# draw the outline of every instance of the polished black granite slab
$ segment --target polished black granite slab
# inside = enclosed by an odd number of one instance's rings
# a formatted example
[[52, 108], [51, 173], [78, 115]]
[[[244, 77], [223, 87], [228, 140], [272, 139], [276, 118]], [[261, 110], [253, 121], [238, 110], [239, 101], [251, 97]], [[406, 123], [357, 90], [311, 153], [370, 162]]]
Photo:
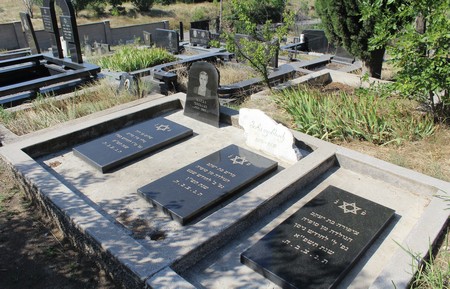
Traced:
[[73, 148], [73, 153], [93, 166], [97, 169], [104, 173], [109, 171], [123, 164], [162, 147], [192, 135], [193, 133], [192, 129], [186, 127], [161, 117], [139, 123], [93, 140]]
[[271, 160], [250, 151], [234, 145], [230, 145], [153, 182], [150, 183], [138, 189], [138, 191], [144, 198], [175, 220], [183, 225], [187, 224], [195, 217], [204, 212], [225, 198], [230, 196], [241, 188], [251, 183], [258, 178], [277, 168], [277, 163]]
[[200, 121], [214, 126], [219, 128], [220, 112], [220, 104], [218, 95], [219, 75], [217, 68], [211, 63], [203, 61], [197, 61], [192, 64], [189, 70], [188, 87], [186, 98], [186, 102], [184, 110], [184, 115], [185, 115]]
[[376, 239], [395, 214], [394, 210], [388, 208], [330, 185], [295, 213], [279, 225], [255, 244], [241, 254], [241, 262], [283, 288], [296, 288], [300, 289], [335, 288], [362, 255]]

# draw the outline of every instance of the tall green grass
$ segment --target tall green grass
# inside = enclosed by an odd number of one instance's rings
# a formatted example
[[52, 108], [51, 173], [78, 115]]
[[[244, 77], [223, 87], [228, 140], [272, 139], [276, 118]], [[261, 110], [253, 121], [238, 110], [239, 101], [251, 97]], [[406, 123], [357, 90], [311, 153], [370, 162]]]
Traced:
[[361, 89], [356, 91], [354, 95], [343, 93], [324, 93], [310, 87], [300, 86], [299, 88], [283, 91], [275, 96], [275, 102], [293, 116], [295, 123], [296, 129], [304, 133], [326, 140], [349, 140], [353, 139], [364, 140], [381, 146], [392, 142], [399, 143], [405, 140], [414, 140], [421, 139], [432, 134], [436, 129], [432, 118], [426, 115], [415, 113], [413, 108], [399, 99], [389, 98], [379, 94], [375, 90]]
[[113, 55], [101, 57], [94, 62], [104, 69], [108, 69], [114, 71], [122, 71], [129, 72], [142, 69], [147, 68], [161, 64], [171, 62], [176, 60], [177, 58], [164, 49], [160, 48], [140, 48], [130, 45], [126, 45], [118, 48]]

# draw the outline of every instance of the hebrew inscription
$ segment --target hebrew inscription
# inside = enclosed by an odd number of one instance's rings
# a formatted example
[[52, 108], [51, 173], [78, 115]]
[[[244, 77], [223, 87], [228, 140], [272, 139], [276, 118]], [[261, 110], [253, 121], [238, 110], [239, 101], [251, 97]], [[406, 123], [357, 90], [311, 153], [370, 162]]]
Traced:
[[335, 187], [329, 186], [313, 199], [241, 255], [241, 262], [284, 288], [334, 288], [338, 284], [368, 247], [372, 244], [395, 214], [393, 210]]

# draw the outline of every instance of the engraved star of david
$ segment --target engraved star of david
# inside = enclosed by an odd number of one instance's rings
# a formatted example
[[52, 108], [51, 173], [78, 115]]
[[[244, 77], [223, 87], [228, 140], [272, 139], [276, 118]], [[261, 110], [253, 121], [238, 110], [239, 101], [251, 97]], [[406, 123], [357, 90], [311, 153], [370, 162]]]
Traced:
[[355, 203], [348, 203], [344, 201], [343, 200], [343, 205], [339, 206], [339, 208], [342, 208], [345, 214], [346, 213], [351, 213], [357, 215], [357, 211], [362, 209], [358, 207], [357, 207]]
[[168, 125], [164, 125], [160, 124], [162, 125], [157, 125], [156, 128], [158, 131], [170, 131], [170, 126]]
[[245, 157], [237, 156], [236, 156], [232, 159], [230, 160], [234, 163], [232, 164], [238, 164], [243, 165], [247, 162], [248, 162]]

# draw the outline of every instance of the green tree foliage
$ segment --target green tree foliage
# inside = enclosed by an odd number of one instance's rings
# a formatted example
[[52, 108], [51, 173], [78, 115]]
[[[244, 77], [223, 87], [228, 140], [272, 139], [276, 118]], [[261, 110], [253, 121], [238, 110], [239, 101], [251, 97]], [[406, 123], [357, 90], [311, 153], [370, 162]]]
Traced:
[[239, 1], [238, 6], [235, 2], [237, 1], [231, 1], [231, 19], [237, 19], [242, 18], [242, 15], [244, 15], [248, 18], [250, 22], [257, 24], [264, 24], [268, 21], [275, 23], [277, 22], [281, 22], [284, 9], [285, 9], [285, 0], [248, 0], [246, 1]]
[[363, 73], [367, 72], [371, 77], [380, 78], [385, 47], [381, 46], [369, 51], [369, 40], [373, 32], [374, 27], [377, 21], [377, 17], [367, 17], [362, 22], [361, 5], [361, 1], [357, 0], [316, 0], [316, 11], [320, 17], [327, 36], [330, 41], [335, 44], [343, 47], [353, 55], [359, 58], [363, 61], [364, 69]]
[[[231, 0], [231, 8], [234, 20], [224, 25], [224, 35], [227, 41], [227, 50], [235, 53], [238, 59], [243, 59], [254, 69], [258, 72], [263, 79], [265, 84], [270, 88], [269, 76], [270, 74], [269, 64], [279, 49], [279, 40], [284, 38], [287, 34], [289, 29], [293, 22], [294, 14], [286, 11], [284, 14], [284, 24], [275, 26], [271, 19], [266, 19], [263, 25], [259, 25], [253, 18], [253, 12], [252, 7], [256, 7], [256, 2], [250, 1]], [[242, 38], [237, 43], [236, 38], [236, 33], [249, 35], [252, 39]]]
[[[398, 70], [395, 87], [404, 94], [423, 102], [429, 101], [436, 120], [448, 116], [450, 82], [450, 0], [381, 0], [371, 1], [365, 0], [364, 17], [376, 17], [380, 19], [375, 28], [374, 36], [370, 43], [375, 48], [381, 47], [387, 44], [388, 51], [394, 65]], [[440, 97], [442, 102], [436, 106], [433, 100], [436, 96]], [[391, 13], [386, 13], [387, 9]]]

